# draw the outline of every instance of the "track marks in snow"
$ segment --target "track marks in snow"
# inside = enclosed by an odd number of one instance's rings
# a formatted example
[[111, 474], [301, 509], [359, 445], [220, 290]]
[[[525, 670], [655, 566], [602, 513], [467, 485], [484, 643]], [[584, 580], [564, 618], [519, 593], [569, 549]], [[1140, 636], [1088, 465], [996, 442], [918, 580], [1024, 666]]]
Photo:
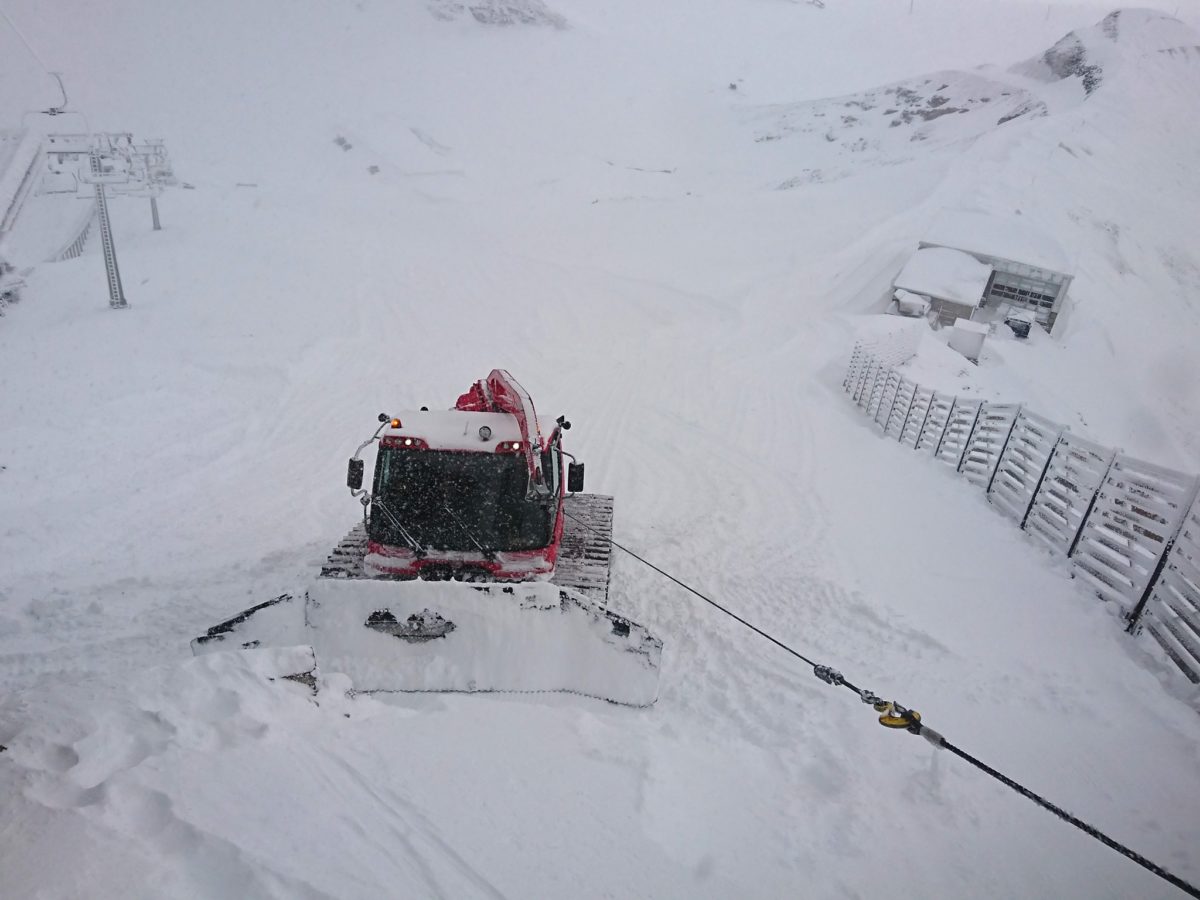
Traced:
[[[664, 682], [659, 704], [680, 709], [706, 729], [734, 736], [761, 747], [785, 751], [813, 727], [812, 715], [826, 689], [812, 678], [807, 666], [702, 602], [673, 594], [655, 608], [661, 633], [671, 635], [664, 654]], [[810, 620], [819, 620], [824, 612], [838, 609], [846, 597], [839, 587], [825, 582], [801, 578], [774, 584], [765, 576], [742, 592], [713, 592], [724, 605], [808, 655], [814, 653]]]
[[431, 151], [440, 156], [445, 156], [451, 153], [451, 148], [439, 142], [427, 133], [416, 127], [410, 127], [409, 130], [414, 137]]
[[332, 761], [341, 775], [341, 786], [357, 796], [358, 801], [349, 806], [355, 810], [368, 809], [381, 820], [386, 831], [383, 839], [356, 824], [352, 825], [364, 841], [376, 845], [380, 853], [387, 857], [395, 858], [397, 845], [405, 851], [407, 861], [419, 874], [425, 885], [424, 895], [442, 898], [469, 896], [487, 897], [499, 900], [505, 896], [473, 866], [440, 832], [436, 825], [405, 797], [385, 784], [371, 781], [362, 774], [363, 766], [336, 756]]
[[[879, 640], [891, 634], [886, 622], [857, 622], [854, 611], [863, 605], [826, 576], [831, 569], [824, 531], [826, 519], [818, 494], [808, 489], [817, 467], [807, 404], [826, 400], [798, 396], [794, 386], [768, 375], [748, 345], [743, 363], [717, 371], [701, 356], [683, 370], [658, 375], [657, 384], [671, 397], [672, 407], [647, 411], [633, 402], [636, 366], [621, 369], [601, 407], [618, 426], [605, 449], [616, 467], [618, 435], [637, 435], [627, 424], [631, 417], [660, 416], [668, 425], [655, 430], [671, 436], [671, 443], [647, 445], [627, 436], [621, 449], [633, 449], [642, 477], [619, 492], [616, 538], [742, 616], [805, 652], [820, 653], [822, 644], [837, 646], [840, 635], [853, 629]], [[614, 601], [666, 639], [662, 704], [683, 709], [699, 724], [763, 747], [785, 750], [810, 726], [803, 706], [823, 689], [809, 684], [803, 664], [619, 552], [615, 558]], [[707, 477], [701, 480], [679, 461], [702, 454]], [[753, 339], [734, 326], [727, 338], [734, 346]], [[793, 719], [781, 726], [781, 708]]]

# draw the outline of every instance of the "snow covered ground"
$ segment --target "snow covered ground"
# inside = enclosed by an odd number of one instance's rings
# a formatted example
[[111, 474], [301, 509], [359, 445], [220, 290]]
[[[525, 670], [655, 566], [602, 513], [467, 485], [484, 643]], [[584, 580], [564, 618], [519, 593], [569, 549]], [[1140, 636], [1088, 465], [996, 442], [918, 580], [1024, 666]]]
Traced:
[[[303, 585], [358, 512], [343, 486], [344, 462], [383, 410], [445, 405], [495, 365], [514, 372], [546, 415], [570, 415], [570, 449], [588, 464], [589, 489], [616, 495], [616, 538], [852, 680], [916, 708], [946, 737], [1193, 882], [1200, 880], [1200, 728], [1196, 698], [1157, 654], [953, 475], [879, 438], [839, 390], [858, 314], [875, 310], [926, 225], [946, 206], [1023, 213], [1077, 256], [1076, 306], [1065, 337], [998, 347], [994, 389], [1154, 461], [1198, 468], [1197, 336], [1200, 54], [1195, 3], [1152, 3], [1184, 23], [1125, 12], [1107, 48], [1098, 4], [929, 1], [804, 4], [772, 0], [541, 2], [116, 4], [17, 1], [5, 8], [95, 127], [165, 137], [184, 188], [162, 198], [163, 232], [152, 232], [145, 200], [112, 201], [129, 311], [109, 311], [98, 253], [36, 269], [0, 331], [0, 841], [5, 896], [1176, 897], [1171, 887], [924, 742], [879, 728], [868, 708], [625, 556], [614, 563], [612, 606], [665, 640], [659, 703], [637, 711], [570, 696], [346, 698], [344, 677], [330, 672], [318, 695], [280, 679], [297, 661], [281, 650], [190, 659], [188, 640], [235, 611]], [[60, 99], [20, 42], [0, 23], [0, 128]], [[817, 114], [928, 83], [970, 112], [816, 128]], [[1080, 28], [1108, 74], [1094, 90], [1019, 66]], [[999, 126], [977, 111], [988, 84], [1010, 85], [1031, 110]]]

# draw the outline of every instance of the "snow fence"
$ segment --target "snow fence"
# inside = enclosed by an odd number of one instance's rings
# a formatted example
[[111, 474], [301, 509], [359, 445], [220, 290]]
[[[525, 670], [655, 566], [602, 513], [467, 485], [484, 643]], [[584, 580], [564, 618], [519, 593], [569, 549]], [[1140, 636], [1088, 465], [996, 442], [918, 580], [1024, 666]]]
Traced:
[[1017, 404], [968, 399], [926, 388], [901, 374], [894, 352], [877, 355], [871, 343], [856, 343], [842, 387], [885, 436], [954, 468], [1001, 512], [1054, 553], [1070, 559], [1074, 574], [1101, 598], [1121, 607], [1131, 633], [1148, 632], [1194, 684], [1200, 681], [1200, 477], [1151, 464], [1070, 433], [1067, 428]]

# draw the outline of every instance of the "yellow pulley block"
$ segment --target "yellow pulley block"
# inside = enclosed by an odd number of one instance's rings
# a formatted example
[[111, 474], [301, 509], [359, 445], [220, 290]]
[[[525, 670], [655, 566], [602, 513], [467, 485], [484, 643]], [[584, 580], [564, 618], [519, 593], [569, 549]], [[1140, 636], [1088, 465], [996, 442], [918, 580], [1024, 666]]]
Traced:
[[876, 712], [880, 713], [879, 720], [880, 724], [888, 728], [901, 729], [909, 728], [920, 723], [921, 718], [920, 713], [913, 710], [909, 710], [892, 702], [886, 701], [881, 701], [872, 705]]

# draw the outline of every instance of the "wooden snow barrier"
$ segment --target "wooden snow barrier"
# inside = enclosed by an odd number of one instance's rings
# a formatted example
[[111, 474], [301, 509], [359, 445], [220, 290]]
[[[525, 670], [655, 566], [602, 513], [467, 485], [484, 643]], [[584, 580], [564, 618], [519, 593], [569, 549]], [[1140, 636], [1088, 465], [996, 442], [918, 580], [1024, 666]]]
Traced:
[[883, 432], [885, 436], [900, 435], [903, 431], [916, 398], [917, 387], [916, 383], [907, 378], [901, 378], [899, 385], [887, 417], [883, 424]]
[[1006, 449], [1021, 409], [1020, 405], [1009, 404], [983, 403], [967, 445], [959, 470], [971, 484], [990, 490], [994, 474], [1002, 454]]
[[1000, 456], [989, 492], [989, 498], [996, 507], [1017, 521], [1020, 526], [1025, 529], [1034, 498], [1041, 487], [1052, 455], [1063, 433], [1063, 427], [1025, 409], [1021, 409], [1015, 420], [1008, 442]]
[[955, 405], [956, 398], [936, 392], [931, 394], [930, 407], [914, 448], [930, 455], [935, 454], [945, 432]]
[[897, 370], [906, 357], [893, 345], [878, 354], [874, 345], [859, 343], [854, 349], [842, 387], [885, 436], [954, 468], [969, 483], [983, 490], [989, 502], [1052, 553], [1070, 559], [1074, 575], [1098, 597], [1120, 607], [1130, 633], [1148, 632], [1191, 682], [1200, 683], [1200, 477], [1133, 458], [1082, 437], [1021, 405], [953, 396], [924, 387]]
[[1115, 456], [1115, 451], [1063, 431], [1053, 450], [1028, 514], [1025, 529], [1047, 545], [1050, 550], [1066, 555], [1070, 555], [1099, 488]]
[[1114, 601], [1131, 611], [1142, 603], [1166, 551], [1178, 532], [1184, 516], [1195, 495], [1196, 478], [1118, 454], [1109, 467], [1071, 555], [1078, 573], [1102, 598]]
[[894, 369], [889, 369], [883, 383], [883, 388], [879, 393], [877, 402], [874, 407], [873, 418], [876, 424], [886, 429], [886, 424], [897, 401], [903, 379]]
[[983, 401], [955, 398], [940, 442], [934, 452], [934, 457], [960, 471], [970, 439], [984, 406]]
[[923, 432], [937, 395], [935, 391], [915, 385], [914, 399], [910, 407], [900, 433], [899, 439], [900, 443], [914, 449], [918, 448], [918, 443]]
[[1158, 642], [1170, 658], [1195, 682], [1200, 682], [1200, 496], [1189, 511], [1171, 549], [1166, 556], [1165, 566], [1153, 587], [1141, 621], [1145, 628]]

